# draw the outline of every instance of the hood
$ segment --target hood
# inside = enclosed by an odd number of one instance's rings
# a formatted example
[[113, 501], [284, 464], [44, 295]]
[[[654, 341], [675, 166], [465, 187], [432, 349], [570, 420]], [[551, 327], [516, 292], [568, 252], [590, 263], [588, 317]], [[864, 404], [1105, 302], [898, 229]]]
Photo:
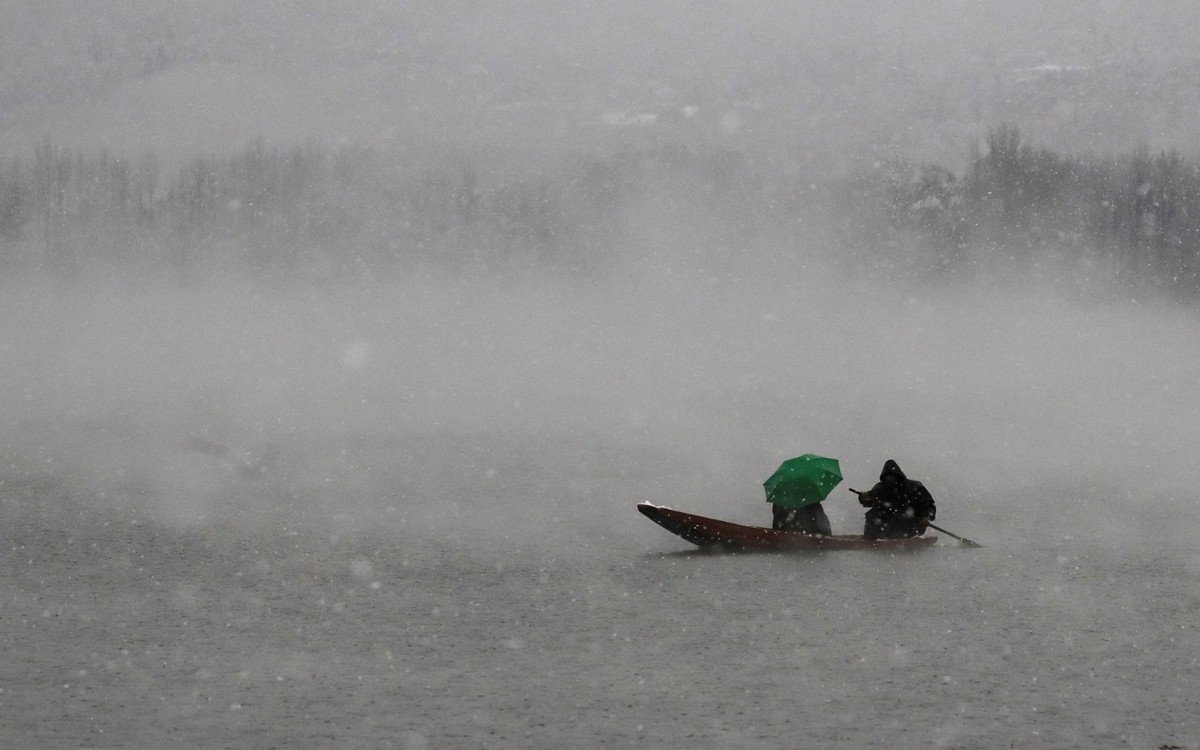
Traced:
[[890, 459], [886, 461], [880, 476], [880, 480], [886, 480], [890, 475], [900, 481], [905, 481], [907, 477], [896, 462]]

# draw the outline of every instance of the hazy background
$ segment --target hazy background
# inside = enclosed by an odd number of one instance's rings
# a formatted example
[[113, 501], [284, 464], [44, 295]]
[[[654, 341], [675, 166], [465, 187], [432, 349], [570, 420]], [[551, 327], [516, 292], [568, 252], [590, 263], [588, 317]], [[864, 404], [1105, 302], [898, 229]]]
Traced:
[[596, 2], [347, 2], [332, 8], [317, 2], [231, 2], [204, 0], [166, 5], [136, 0], [84, 4], [49, 0], [5, 4], [1, 51], [4, 148], [25, 150], [47, 134], [64, 145], [155, 152], [184, 160], [205, 151], [223, 153], [258, 135], [279, 146], [310, 139], [403, 143], [419, 138], [530, 155], [557, 144], [596, 145], [612, 135], [595, 126], [616, 113], [668, 116], [690, 106], [704, 127], [771, 161], [834, 168], [855, 152], [944, 161], [964, 158], [968, 144], [997, 122], [1016, 121], [1042, 145], [1073, 150], [1126, 150], [1136, 143], [1194, 151], [1196, 49], [1190, 32], [1200, 12], [1191, 2], [1165, 0], [1149, 4], [1102, 0], [1057, 3], [888, 0], [861, 12], [835, 2]]
[[[635, 744], [697, 748], [785, 746], [802, 733], [820, 747], [1195, 747], [1198, 719], [1194, 648], [1200, 377], [1200, 173], [1198, 4], [1187, 2], [878, 2], [849, 11], [847, 2], [357, 2], [29, 0], [0, 3], [0, 633], [7, 660], [0, 682], [3, 746], [566, 747]], [[847, 480], [826, 504], [835, 532], [858, 532], [863, 512], [844, 487], [867, 488], [890, 457], [933, 491], [940, 524], [986, 545], [964, 550], [946, 540], [918, 554], [702, 555], [635, 512], [650, 501], [750, 524], [769, 520], [761, 483], [784, 459], [807, 451], [839, 457]]]
[[[69, 153], [156, 156], [166, 175], [198, 156], [228, 157], [257, 141], [269, 147], [368, 148], [398, 172], [439, 163], [476, 170], [481, 184], [499, 186], [629, 150], [683, 146], [738, 158], [738, 201], [761, 195], [768, 218], [750, 232], [721, 218], [722, 192], [692, 203], [679, 188], [646, 192], [618, 217], [620, 231], [597, 235], [569, 274], [533, 250], [495, 268], [403, 266], [384, 277], [205, 269], [203, 273], [14, 274], [4, 282], [0, 313], [5, 482], [49, 482], [89, 508], [98, 504], [171, 523], [314, 523], [352, 529], [378, 524], [508, 542], [640, 533], [649, 543], [670, 544], [631, 510], [635, 502], [652, 500], [746, 521], [766, 520], [759, 484], [785, 457], [810, 450], [841, 457], [850, 486], [867, 486], [891, 457], [934, 490], [947, 525], [969, 535], [1113, 533], [1124, 523], [1159, 535], [1191, 518], [1197, 386], [1195, 316], [1189, 306], [1115, 288], [1081, 295], [1079, 279], [1039, 271], [936, 282], [847, 255], [810, 204], [830, 205], [829, 183], [879, 159], [935, 160], [956, 169], [995, 122], [1017, 122], [1036, 142], [1072, 152], [1172, 148], [1195, 153], [1195, 4], [885, 2], [864, 13], [837, 3], [413, 3], [135, 2], [103, 3], [8, 3], [0, 13], [0, 155], [22, 160], [47, 141]], [[336, 233], [309, 252], [369, 253], [381, 237], [338, 243]], [[856, 530], [860, 511], [844, 495], [831, 509], [838, 531]], [[16, 254], [39, 251], [30, 237], [13, 239]]]

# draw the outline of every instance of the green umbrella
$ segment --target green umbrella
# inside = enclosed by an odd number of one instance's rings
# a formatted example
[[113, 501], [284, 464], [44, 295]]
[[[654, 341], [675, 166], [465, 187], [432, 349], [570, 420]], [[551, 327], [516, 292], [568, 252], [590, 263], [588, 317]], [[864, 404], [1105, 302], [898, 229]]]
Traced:
[[786, 461], [779, 468], [764, 484], [767, 502], [787, 507], [798, 508], [817, 503], [822, 502], [842, 479], [838, 460], [811, 454], [806, 454]]

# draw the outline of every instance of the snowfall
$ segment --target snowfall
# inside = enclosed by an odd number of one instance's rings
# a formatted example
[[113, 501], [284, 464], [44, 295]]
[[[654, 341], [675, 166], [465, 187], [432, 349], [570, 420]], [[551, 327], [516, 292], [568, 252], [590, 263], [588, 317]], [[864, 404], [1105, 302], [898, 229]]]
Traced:
[[[265, 287], [234, 281], [9, 284], [0, 300], [1, 552], [0, 746], [61, 748], [270, 747], [539, 748], [639, 746], [661, 748], [1193, 748], [1200, 747], [1198, 460], [1200, 330], [1195, 312], [1145, 300], [1070, 299], [1049, 291], [990, 287], [929, 291], [820, 279], [783, 284], [660, 277], [615, 284], [425, 280], [381, 286]], [[943, 535], [933, 548], [909, 553], [705, 554], [651, 523], [634, 506], [648, 501], [751, 525], [770, 521], [760, 483], [786, 458], [809, 451], [840, 458], [846, 479], [825, 504], [837, 533], [858, 533], [862, 511], [846, 488], [867, 488], [889, 457], [930, 488], [938, 503], [938, 525], [984, 545], [972, 550]]]

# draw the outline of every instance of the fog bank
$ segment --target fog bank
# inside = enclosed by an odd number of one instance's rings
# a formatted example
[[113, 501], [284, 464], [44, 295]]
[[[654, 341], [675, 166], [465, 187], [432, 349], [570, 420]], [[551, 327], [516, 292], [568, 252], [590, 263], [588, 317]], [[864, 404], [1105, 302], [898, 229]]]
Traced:
[[[924, 291], [881, 283], [841, 284], [820, 276], [690, 284], [659, 274], [631, 282], [569, 283], [425, 280], [403, 284], [273, 288], [217, 280], [195, 286], [35, 284], [7, 289], [0, 306], [0, 380], [6, 424], [1, 483], [46, 483], [43, 500], [183, 526], [229, 523], [269, 529], [314, 528], [342, 532], [375, 528], [500, 543], [544, 543], [550, 531], [569, 541], [619, 533], [670, 546], [631, 510], [636, 501], [663, 503], [750, 523], [766, 521], [760, 483], [785, 457], [811, 451], [839, 457], [850, 488], [870, 485], [884, 460], [892, 457], [936, 494], [945, 525], [969, 536], [1054, 538], [1083, 533], [1120, 538], [1189, 530], [1197, 468], [1191, 447], [1199, 402], [1193, 313], [1134, 303], [1099, 305], [1066, 302], [1048, 292], [967, 289]], [[837, 532], [855, 532], [861, 512], [841, 487], [828, 504]]]

